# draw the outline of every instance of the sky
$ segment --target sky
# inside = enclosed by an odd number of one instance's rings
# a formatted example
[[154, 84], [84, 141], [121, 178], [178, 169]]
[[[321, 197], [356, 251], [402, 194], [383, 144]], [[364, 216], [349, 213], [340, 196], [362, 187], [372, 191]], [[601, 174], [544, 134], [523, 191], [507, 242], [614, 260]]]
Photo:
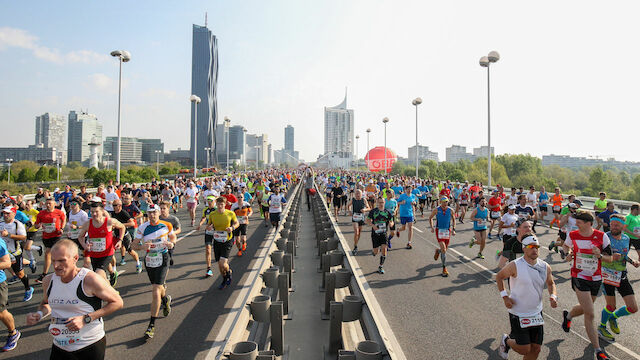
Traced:
[[192, 24], [203, 25], [206, 12], [209, 27], [218, 38], [219, 56], [218, 106], [220, 119], [227, 115], [234, 125], [244, 125], [250, 133], [267, 133], [274, 150], [284, 146], [284, 127], [289, 124], [295, 128], [295, 146], [304, 160], [314, 160], [323, 150], [323, 107], [340, 104], [348, 87], [348, 107], [354, 110], [355, 133], [359, 135], [358, 153], [362, 158], [366, 147], [366, 128], [371, 128], [370, 147], [384, 145], [383, 117], [388, 117], [387, 146], [406, 157], [407, 147], [415, 144], [415, 109], [411, 102], [416, 96], [424, 99], [418, 110], [418, 140], [445, 159], [445, 148], [453, 144], [467, 146], [468, 150], [487, 144], [487, 72], [477, 61], [491, 50], [499, 51], [502, 59], [491, 66], [491, 109], [492, 145], [497, 153], [563, 154], [640, 161], [636, 146], [640, 132], [638, 99], [640, 79], [638, 40], [640, 3], [632, 1], [601, 2], [591, 1], [451, 1], [302, 0], [240, 1], [126, 1], [92, 2], [71, 0], [62, 2], [38, 1], [0, 2], [0, 127], [9, 130], [1, 146], [26, 146], [34, 142], [35, 116], [48, 112], [67, 115], [70, 110], [88, 110], [102, 121], [104, 137], [116, 135], [118, 62], [108, 54], [115, 49], [130, 50], [133, 60], [123, 65], [122, 136], [163, 139], [166, 150], [189, 147]]

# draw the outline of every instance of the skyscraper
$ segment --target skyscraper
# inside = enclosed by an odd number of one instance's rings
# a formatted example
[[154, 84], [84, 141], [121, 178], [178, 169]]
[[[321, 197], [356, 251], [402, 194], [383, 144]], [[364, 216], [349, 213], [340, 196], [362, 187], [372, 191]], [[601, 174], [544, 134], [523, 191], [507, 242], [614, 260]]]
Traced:
[[[60, 152], [64, 153], [66, 150], [66, 123], [64, 115], [55, 115], [48, 112], [44, 114], [36, 117], [35, 145], [41, 145], [45, 148], [53, 148]], [[67, 160], [65, 156], [63, 160]]]
[[197, 128], [197, 142], [195, 145], [197, 148], [197, 162], [199, 166], [205, 166], [207, 157], [205, 148], [211, 148], [210, 153], [210, 159], [216, 159], [216, 138], [215, 133], [218, 115], [217, 112], [217, 87], [218, 65], [217, 39], [207, 27], [205, 22], [205, 26], [193, 25], [192, 54], [192, 94], [196, 95], [201, 98], [201, 103], [197, 105], [197, 119], [195, 118], [194, 105], [191, 105], [191, 132], [190, 136], [191, 140], [191, 151], [193, 154], [194, 149], [194, 128]]
[[291, 125], [287, 125], [287, 127], [285, 127], [285, 131], [284, 150], [289, 152], [289, 154], [293, 155], [294, 149], [294, 129]]
[[339, 161], [349, 163], [353, 159], [354, 143], [353, 139], [354, 135], [354, 111], [351, 109], [347, 109], [347, 95], [345, 91], [345, 96], [344, 101], [335, 107], [324, 107], [324, 151], [325, 155], [333, 155], [343, 160]]
[[[67, 159], [69, 162], [74, 161], [81, 162], [85, 165], [89, 165], [89, 160], [91, 153], [89, 143], [96, 142], [102, 144], [103, 139], [102, 130], [102, 126], [95, 115], [82, 112], [70, 111], [68, 117], [68, 144]], [[103, 147], [101, 144], [97, 149], [99, 162], [102, 157], [102, 151]]]

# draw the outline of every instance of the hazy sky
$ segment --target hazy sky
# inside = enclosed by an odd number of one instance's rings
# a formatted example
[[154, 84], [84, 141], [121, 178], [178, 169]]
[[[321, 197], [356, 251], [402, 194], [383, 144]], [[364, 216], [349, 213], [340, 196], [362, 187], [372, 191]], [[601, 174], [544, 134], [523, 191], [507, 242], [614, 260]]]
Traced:
[[275, 150], [283, 147], [285, 125], [295, 126], [295, 146], [305, 160], [314, 160], [323, 149], [323, 107], [341, 103], [346, 85], [349, 89], [348, 106], [355, 110], [356, 134], [360, 134], [359, 155], [365, 154], [366, 128], [372, 128], [371, 147], [383, 144], [383, 117], [389, 117], [387, 145], [404, 157], [415, 140], [415, 113], [410, 101], [419, 95], [424, 100], [419, 109], [419, 142], [438, 152], [443, 161], [447, 145], [458, 144], [471, 148], [486, 145], [486, 70], [477, 64], [480, 57], [496, 49], [503, 58], [491, 68], [493, 144], [497, 153], [565, 154], [577, 156], [613, 156], [621, 160], [640, 161], [636, 147], [640, 132], [638, 101], [640, 79], [638, 42], [640, 5], [634, 1], [599, 2], [591, 1], [424, 1], [277, 0], [268, 1], [120, 1], [98, 2], [76, 1], [5, 1], [0, 4], [0, 123], [5, 131], [3, 146], [25, 146], [34, 142], [35, 116], [46, 112], [65, 114], [72, 109], [87, 109], [103, 122], [105, 136], [116, 135], [118, 61], [107, 55], [114, 49], [130, 50], [133, 60], [124, 65], [123, 136], [161, 137], [167, 149], [188, 148], [192, 23], [202, 24], [207, 11], [209, 27], [219, 39], [219, 114], [247, 127], [250, 133], [268, 133]]

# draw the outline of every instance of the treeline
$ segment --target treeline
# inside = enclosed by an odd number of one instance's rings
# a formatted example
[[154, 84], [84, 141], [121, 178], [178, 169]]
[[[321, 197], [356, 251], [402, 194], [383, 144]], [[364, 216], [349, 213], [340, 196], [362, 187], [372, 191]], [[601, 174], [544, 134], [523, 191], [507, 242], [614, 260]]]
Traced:
[[[545, 186], [547, 191], [552, 192], [556, 186], [560, 187], [563, 193], [573, 193], [577, 195], [597, 197], [600, 191], [605, 191], [608, 198], [635, 201], [640, 201], [640, 169], [630, 169], [622, 170], [614, 168], [592, 167], [586, 167], [575, 170], [554, 165], [543, 167], [541, 159], [528, 154], [524, 155], [520, 154], [516, 155], [505, 154], [492, 157], [492, 183], [502, 185], [506, 187], [523, 187], [527, 188], [532, 185], [539, 191], [540, 186]], [[487, 184], [487, 158], [481, 158], [471, 162], [462, 160], [457, 163], [437, 162], [430, 160], [422, 160], [418, 170], [419, 178], [430, 179], [460, 181], [478, 181]], [[415, 166], [408, 166], [401, 162], [396, 162], [391, 173], [411, 176], [415, 176]]]

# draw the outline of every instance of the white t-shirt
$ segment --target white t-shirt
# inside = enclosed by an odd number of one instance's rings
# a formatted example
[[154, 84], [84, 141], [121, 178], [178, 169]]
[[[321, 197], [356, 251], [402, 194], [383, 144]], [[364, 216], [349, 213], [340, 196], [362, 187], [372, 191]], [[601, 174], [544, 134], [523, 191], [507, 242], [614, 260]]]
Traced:
[[218, 197], [221, 195], [216, 191], [211, 189], [208, 189], [203, 192], [203, 196], [205, 199], [209, 196], [213, 196]]
[[529, 192], [529, 193], [526, 194], [527, 204], [533, 207], [535, 207], [537, 204], [537, 197], [535, 193], [535, 191], [533, 194]]
[[[89, 220], [88, 215], [85, 211], [81, 210], [78, 213], [74, 214], [71, 212], [69, 212], [67, 226], [67, 234], [70, 239], [78, 239], [79, 232], [79, 228], [81, 227]], [[71, 228], [71, 223], [77, 226], [76, 230]]]
[[[5, 223], [4, 221], [0, 222], [0, 231], [7, 230], [10, 235], [26, 235], [26, 231], [24, 225], [20, 222], [14, 219], [11, 223]], [[16, 246], [16, 241], [9, 237], [3, 238], [5, 237], [1, 238], [5, 241], [8, 251], [14, 254], [19, 247], [20, 246]]]
[[[514, 214], [505, 213], [502, 217], [501, 220], [504, 224], [504, 225], [509, 226], [515, 224], [518, 219], [518, 215]], [[516, 228], [503, 228], [502, 230], [503, 234], [514, 236], [516, 232]]]
[[283, 195], [279, 195], [271, 194], [268, 200], [269, 208], [269, 212], [272, 213], [281, 213], [282, 211], [282, 204], [287, 200], [285, 200]]
[[186, 189], [185, 193], [187, 197], [187, 202], [190, 203], [195, 203], [198, 195], [198, 191], [196, 187], [192, 188], [187, 188], [187, 191]]
[[115, 210], [113, 208], [112, 202], [120, 198], [118, 196], [115, 192], [107, 192], [105, 196], [106, 205], [105, 205], [104, 209], [107, 211], [111, 211]]

